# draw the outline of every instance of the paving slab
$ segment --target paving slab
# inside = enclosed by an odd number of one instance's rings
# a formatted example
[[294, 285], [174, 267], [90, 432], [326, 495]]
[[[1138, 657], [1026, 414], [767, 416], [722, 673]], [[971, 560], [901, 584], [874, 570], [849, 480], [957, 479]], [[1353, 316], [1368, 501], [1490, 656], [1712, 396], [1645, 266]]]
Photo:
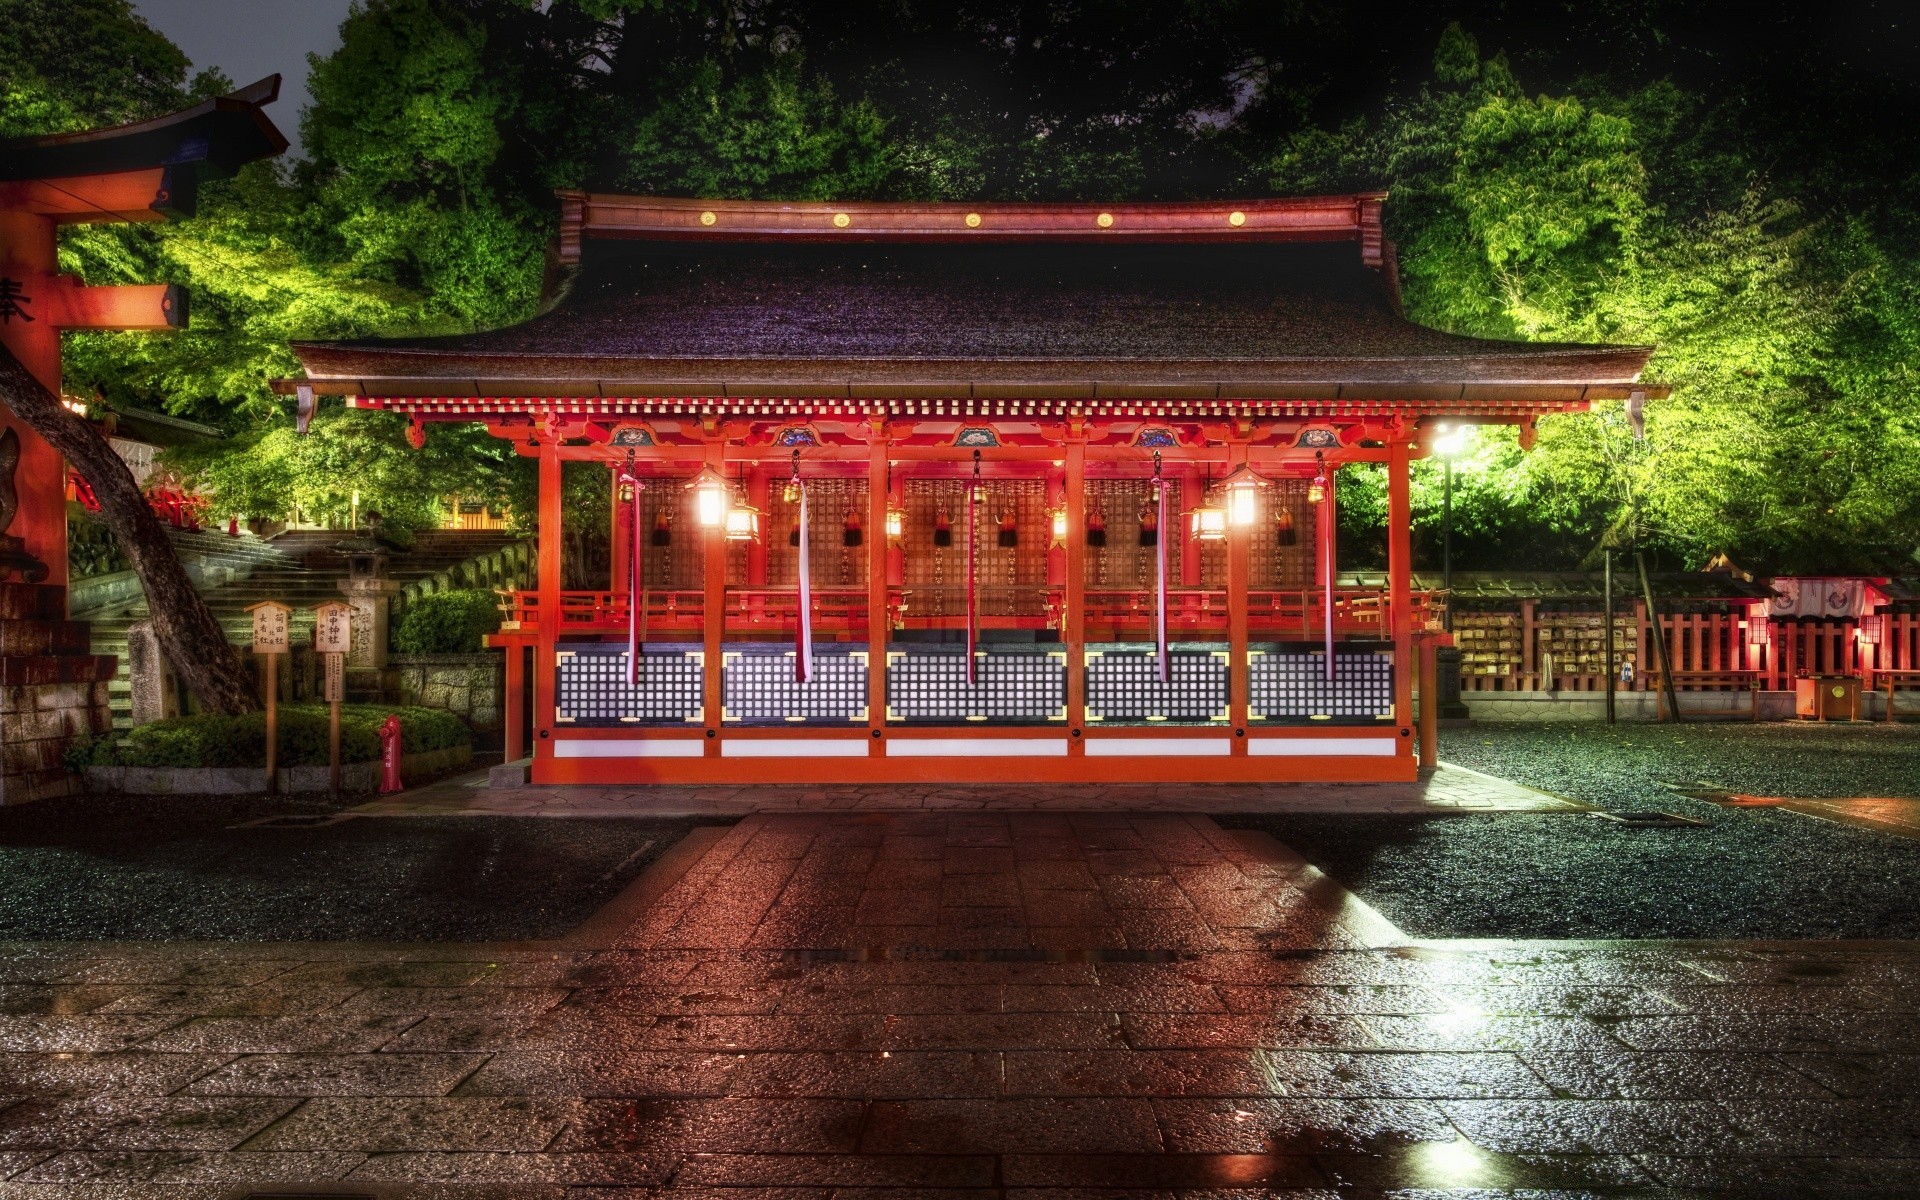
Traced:
[[750, 813], [666, 856], [603, 914], [562, 941], [512, 944], [0, 945], [0, 1198], [323, 1193], [453, 1200], [712, 1198], [1124, 1197], [1640, 1195], [1661, 1188], [1781, 1195], [1888, 1195], [1920, 1187], [1920, 1110], [1911, 1102], [1920, 948], [1908, 943], [1592, 943], [1415, 941], [1273, 839], [1189, 813], [825, 809]]

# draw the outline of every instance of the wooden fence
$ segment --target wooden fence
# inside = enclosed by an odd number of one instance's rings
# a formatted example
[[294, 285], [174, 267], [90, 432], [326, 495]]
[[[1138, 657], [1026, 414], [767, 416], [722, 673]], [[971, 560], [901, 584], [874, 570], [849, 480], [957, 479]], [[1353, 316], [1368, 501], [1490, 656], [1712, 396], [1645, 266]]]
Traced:
[[[1790, 690], [1796, 678], [1807, 675], [1859, 676], [1867, 688], [1885, 687], [1889, 672], [1895, 689], [1920, 691], [1920, 613], [1879, 613], [1869, 618], [1869, 637], [1861, 636], [1859, 621], [1767, 620], [1764, 639], [1753, 638], [1749, 621], [1762, 619], [1760, 606], [1739, 605], [1731, 611], [1685, 611], [1662, 613], [1660, 624], [1679, 690], [1740, 690], [1756, 684], [1764, 690]], [[1462, 689], [1469, 691], [1603, 691], [1606, 682], [1605, 619], [1598, 610], [1543, 609], [1536, 601], [1522, 601], [1518, 611], [1464, 611], [1455, 613], [1455, 641], [1462, 654]], [[1661, 664], [1648, 639], [1644, 604], [1636, 600], [1615, 610], [1614, 670], [1633, 668], [1621, 685], [1625, 690], [1647, 690]], [[1877, 623], [1878, 641], [1870, 640]]]

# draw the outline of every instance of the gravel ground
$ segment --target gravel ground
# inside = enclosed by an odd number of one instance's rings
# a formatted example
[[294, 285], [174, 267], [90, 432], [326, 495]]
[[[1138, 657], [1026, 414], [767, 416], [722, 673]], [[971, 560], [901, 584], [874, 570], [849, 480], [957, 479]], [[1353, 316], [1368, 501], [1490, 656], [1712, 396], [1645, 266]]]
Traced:
[[556, 938], [589, 916], [695, 825], [693, 821], [629, 819], [359, 818], [311, 828], [228, 828], [236, 823], [281, 814], [321, 815], [333, 810], [323, 801], [253, 797], [84, 797], [0, 810], [0, 940], [301, 940], [487, 941]]
[[1669, 811], [1709, 821], [1707, 829], [1626, 829], [1584, 815], [1517, 813], [1423, 817], [1291, 815], [1218, 817], [1222, 825], [1265, 829], [1335, 877], [1412, 935], [1426, 937], [1594, 938], [1920, 938], [1920, 842], [1773, 809], [1724, 807], [1680, 795], [1674, 788], [1705, 788], [1794, 797], [1920, 796], [1920, 726], [1704, 725], [1485, 725], [1442, 731], [1445, 760], [1602, 808]]

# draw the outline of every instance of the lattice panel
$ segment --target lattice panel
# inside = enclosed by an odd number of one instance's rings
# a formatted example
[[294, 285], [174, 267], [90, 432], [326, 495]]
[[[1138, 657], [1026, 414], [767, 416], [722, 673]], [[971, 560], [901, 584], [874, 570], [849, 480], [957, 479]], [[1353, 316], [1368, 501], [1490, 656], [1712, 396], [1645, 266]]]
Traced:
[[1254, 528], [1250, 558], [1251, 588], [1302, 589], [1315, 586], [1315, 507], [1307, 502], [1307, 480], [1283, 479], [1259, 490], [1260, 512]]
[[1249, 659], [1249, 715], [1256, 719], [1285, 720], [1324, 719], [1362, 722], [1393, 718], [1393, 659], [1391, 651], [1335, 651], [1335, 678], [1327, 679], [1324, 650], [1252, 650]]
[[[976, 533], [979, 611], [981, 617], [1037, 615], [1045, 611], [1046, 553], [1051, 533], [1045, 480], [984, 480], [986, 499], [979, 507]], [[961, 479], [908, 479], [903, 484], [905, 572], [909, 617], [960, 617], [965, 611], [967, 500], [970, 481]], [[1017, 545], [1010, 548], [999, 545], [1001, 516], [1012, 516]], [[951, 545], [936, 546], [936, 530], [943, 513], [950, 529]]]
[[[1155, 577], [1155, 548], [1139, 545], [1143, 519], [1153, 506], [1151, 480], [1103, 478], [1086, 481], [1086, 519], [1090, 527], [1096, 512], [1105, 521], [1105, 546], [1088, 545], [1085, 562], [1086, 585], [1092, 589], [1151, 590]], [[1177, 487], [1169, 498], [1168, 529], [1159, 531], [1168, 541], [1170, 586], [1179, 587], [1182, 552], [1180, 504]]]
[[703, 668], [701, 651], [668, 646], [643, 646], [639, 685], [629, 684], [626, 648], [622, 643], [565, 648], [556, 653], [556, 722], [581, 726], [643, 724], [682, 724], [701, 721], [703, 714]]
[[887, 670], [888, 720], [908, 722], [967, 721], [1010, 724], [1065, 720], [1066, 694], [1065, 652], [1061, 651], [980, 651], [977, 661], [977, 683], [968, 685], [964, 647], [927, 646], [890, 651]]
[[[813, 582], [816, 587], [863, 586], [867, 583], [867, 555], [878, 542], [884, 545], [884, 531], [867, 528], [868, 484], [865, 479], [808, 480], [810, 557]], [[777, 477], [770, 481], [766, 530], [767, 583], [774, 585], [791, 585], [797, 582], [798, 549], [792, 540], [798, 524], [798, 504], [784, 500], [785, 480]], [[856, 511], [861, 519], [861, 546], [845, 546], [847, 514]]]
[[804, 685], [794, 680], [795, 652], [791, 647], [760, 643], [724, 647], [722, 659], [723, 720], [732, 724], [842, 724], [867, 721], [868, 653], [848, 647], [815, 647], [811, 676]]
[[[643, 568], [645, 582], [649, 587], [673, 590], [698, 589], [704, 586], [704, 537], [696, 519], [693, 493], [689, 488], [690, 478], [654, 478], [647, 480], [641, 495]], [[663, 512], [668, 516], [665, 531], [659, 528], [658, 519]], [[655, 541], [664, 532], [666, 545], [656, 545]]]
[[1161, 681], [1157, 656], [1151, 646], [1087, 646], [1086, 651], [1086, 720], [1112, 723], [1135, 722], [1225, 722], [1229, 717], [1229, 664], [1226, 650], [1170, 649], [1169, 680]]

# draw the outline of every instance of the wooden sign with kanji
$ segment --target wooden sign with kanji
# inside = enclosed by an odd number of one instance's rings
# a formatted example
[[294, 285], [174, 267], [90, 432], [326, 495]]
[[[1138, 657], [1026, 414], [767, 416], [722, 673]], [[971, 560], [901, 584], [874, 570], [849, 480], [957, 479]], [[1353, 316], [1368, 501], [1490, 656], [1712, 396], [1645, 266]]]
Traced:
[[247, 608], [252, 618], [252, 648], [255, 653], [272, 654], [287, 653], [290, 648], [289, 619], [292, 609], [287, 605], [272, 601], [264, 601]]
[[314, 649], [321, 654], [348, 654], [350, 650], [353, 607], [347, 603], [330, 600], [315, 607]]

